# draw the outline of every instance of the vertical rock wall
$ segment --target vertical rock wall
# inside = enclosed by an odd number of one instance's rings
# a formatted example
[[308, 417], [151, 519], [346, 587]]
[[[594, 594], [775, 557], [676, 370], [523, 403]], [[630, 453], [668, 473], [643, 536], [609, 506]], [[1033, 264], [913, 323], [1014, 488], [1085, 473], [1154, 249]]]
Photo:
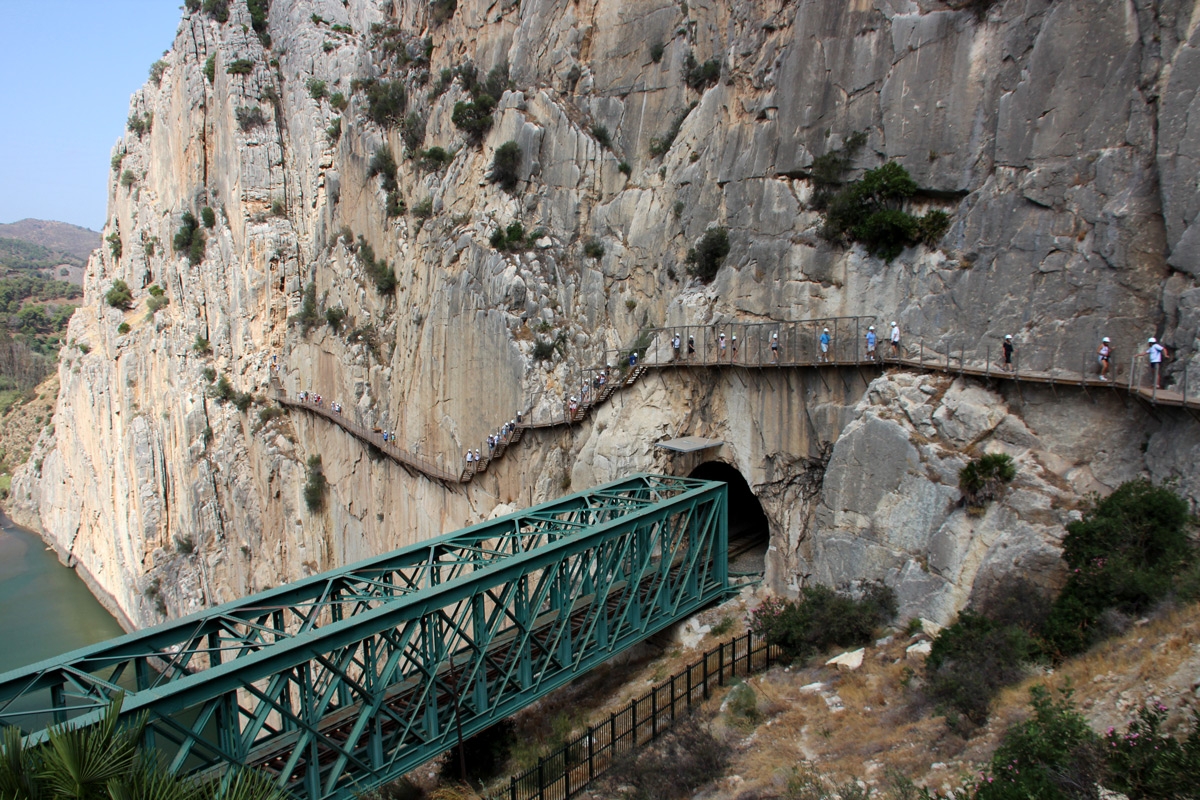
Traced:
[[[1085, 396], [1009, 407], [971, 423], [996, 446], [1014, 447], [1008, 429], [1045, 463], [1026, 505], [978, 522], [949, 513], [953, 466], [981, 442], [952, 432], [936, 417], [957, 394], [934, 386], [938, 401], [917, 402], [923, 382], [825, 384], [812, 375], [688, 374], [644, 383], [575, 432], [538, 434], [488, 477], [464, 489], [441, 487], [373, 455], [346, 435], [304, 415], [266, 416], [272, 374], [290, 391], [315, 390], [365, 424], [396, 431], [399, 444], [449, 468], [533, 396], [539, 412], [558, 407], [571, 375], [636, 337], [640, 327], [859, 315], [899, 319], [907, 337], [931, 347], [982, 351], [1006, 332], [1017, 335], [1026, 367], [1087, 363], [1099, 335], [1115, 338], [1121, 363], [1153, 332], [1192, 364], [1200, 328], [1194, 256], [1198, 140], [1192, 127], [1197, 3], [1184, 1], [1001, 0], [982, 17], [935, 0], [671, 2], [667, 0], [460, 0], [446, 20], [425, 0], [272, 0], [263, 40], [242, 0], [230, 0], [228, 22], [186, 11], [160, 85], [149, 83], [132, 98], [130, 112], [152, 125], [117, 142], [107, 229], [123, 247], [94, 254], [63, 358], [56, 424], [12, 489], [16, 518], [37, 527], [139, 626], [353, 560], [481, 518], [498, 502], [530, 503], [635, 469], [672, 467], [650, 445], [666, 435], [713, 432], [764, 500], [773, 523], [773, 585], [879, 577], [905, 584], [908, 607], [946, 615], [984, 574], [1025, 561], [995, 555], [1008, 536], [1025, 537], [1030, 560], [1045, 564], [1062, 514], [1039, 507], [1133, 474], [1174, 475], [1196, 497], [1195, 447], [1186, 418], [1155, 421], [1105, 405], [1120, 421], [1119, 452], [1097, 473], [1087, 427], [1098, 423]], [[939, 248], [911, 247], [890, 263], [821, 240], [808, 168], [857, 131], [868, 135], [850, 173], [897, 160], [921, 186], [915, 209], [943, 208], [954, 220]], [[480, 81], [500, 67], [493, 128], [475, 145], [452, 122], [455, 104], [471, 100], [468, 64]], [[733, 249], [711, 285], [688, 279], [686, 253], [711, 224], [727, 227]], [[184, 211], [216, 217], [196, 264], [172, 246]], [[388, 125], [372, 120], [369, 81], [403, 83], [408, 104]], [[518, 189], [511, 195], [489, 180], [494, 150], [509, 140], [521, 147]], [[310, 511], [302, 498], [309, 456], [320, 455], [329, 489], [324, 511]], [[520, 252], [492, 247], [494, 232], [516, 221], [540, 235]], [[357, 237], [396, 273], [395, 294], [378, 292]], [[382, 147], [400, 164], [392, 192], [370, 165]], [[244, 411], [214, 395], [220, 378], [257, 399]], [[118, 278], [133, 290], [134, 307], [122, 312], [103, 299]], [[293, 323], [311, 283], [317, 303], [315, 325]], [[690, 69], [714, 58], [720, 79], [688, 84]], [[148, 315], [151, 285], [161, 286], [170, 305]], [[419, 154], [436, 146], [453, 155], [440, 167]], [[869, 486], [853, 486], [879, 460], [888, 466]], [[325, 325], [326, 309], [345, 310], [344, 326]], [[533, 358], [537, 343], [557, 345], [551, 360]], [[914, 423], [905, 403], [931, 415]], [[997, 401], [963, 398], [956, 409]]]

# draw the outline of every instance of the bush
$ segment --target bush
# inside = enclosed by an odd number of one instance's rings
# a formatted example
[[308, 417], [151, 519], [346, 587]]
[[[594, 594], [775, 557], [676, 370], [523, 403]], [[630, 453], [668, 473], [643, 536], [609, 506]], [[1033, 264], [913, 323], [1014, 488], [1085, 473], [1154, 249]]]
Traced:
[[200, 355], [209, 355], [212, 351], [209, 340], [203, 336], [197, 335], [193, 345], [193, 350]]
[[112, 285], [105, 295], [106, 302], [112, 307], [118, 308], [122, 310], [127, 310], [132, 306], [133, 300], [132, 294], [127, 284], [124, 280], [118, 278], [114, 280]]
[[598, 125], [592, 127], [592, 134], [593, 136], [601, 146], [607, 149], [611, 149], [611, 138], [609, 130], [604, 125]]
[[627, 176], [630, 176], [632, 170], [630, 165], [626, 162], [623, 161], [618, 164], [618, 171]]
[[271, 215], [277, 217], [284, 217], [287, 213], [286, 202], [281, 198], [274, 198], [272, 201], [270, 211]]
[[214, 53], [206, 59], [203, 69], [203, 71], [209, 83], [213, 83], [215, 80], [215, 63], [216, 57]]
[[231, 62], [226, 69], [227, 74], [234, 75], [247, 75], [251, 73], [254, 66], [254, 61], [247, 59], [238, 59]]
[[376, 150], [369, 165], [368, 177], [381, 176], [381, 184], [385, 191], [391, 192], [397, 190], [397, 164], [388, 147], [384, 145]]
[[246, 0], [251, 19], [251, 25], [265, 48], [270, 48], [271, 43], [267, 30], [269, 6], [269, 0]]
[[867, 133], [859, 131], [852, 134], [846, 138], [842, 146], [815, 158], [809, 170], [809, 178], [813, 187], [813, 196], [810, 204], [812, 208], [819, 210], [825, 209], [834, 195], [836, 188], [841, 185], [843, 177], [855, 156], [867, 142]]
[[495, 101], [490, 95], [482, 95], [472, 102], [460, 101], [456, 103], [451, 118], [454, 125], [464, 132], [470, 142], [477, 144], [481, 141], [493, 124], [492, 112], [495, 107]]
[[217, 376], [214, 368], [210, 367], [205, 367], [202, 371], [203, 376], [207, 382], [211, 383], [215, 381]]
[[148, 112], [142, 116], [135, 113], [130, 115], [127, 120], [127, 129], [141, 138], [144, 134], [148, 133], [152, 130], [153, 122], [153, 112]]
[[597, 259], [602, 258], [605, 253], [605, 248], [603, 244], [599, 239], [592, 237], [585, 241], [583, 248], [584, 253], [586, 257]]
[[122, 255], [123, 250], [123, 246], [119, 231], [114, 230], [104, 239], [109, 243], [111, 255], [114, 261], [119, 261]]
[[971, 510], [982, 511], [982, 507], [1002, 494], [1005, 484], [1010, 483], [1016, 476], [1016, 466], [1011, 457], [1004, 453], [990, 453], [972, 460], [959, 471], [959, 487], [963, 495], [963, 503]]
[[228, 0], [203, 0], [203, 11], [219, 23], [225, 24], [229, 19]]
[[1137, 718], [1129, 723], [1123, 733], [1110, 728], [1106, 734], [1103, 749], [1108, 769], [1105, 787], [1127, 795], [1132, 800], [1196, 797], [1200, 779], [1200, 712], [1192, 711], [1191, 728], [1183, 742], [1162, 731], [1168, 710], [1162, 704], [1155, 702], [1140, 709]]
[[150, 297], [147, 301], [148, 316], [152, 317], [160, 310], [168, 305], [169, 305], [169, 298], [161, 295]]
[[210, 206], [206, 206], [201, 209], [201, 220], [205, 228], [212, 229], [216, 223], [216, 216], [214, 211]]
[[708, 229], [694, 248], [689, 250], [686, 260], [690, 265], [689, 272], [705, 282], [711, 281], [718, 272], [730, 250], [730, 245], [727, 230], [722, 227]]
[[1099, 739], [1073, 705], [1070, 690], [1061, 691], [1056, 701], [1043, 686], [1035, 686], [1031, 691], [1032, 718], [1010, 727], [992, 757], [988, 773], [980, 783], [975, 796], [976, 800], [1015, 800], [1019, 798], [1037, 798], [1041, 800], [1064, 800], [1096, 796], [1095, 788], [1103, 772], [1103, 759]]
[[[932, 649], [925, 663], [927, 693], [946, 717], [952, 728], [964, 732], [987, 721], [990, 703], [999, 690], [1021, 678], [1025, 664], [1035, 660], [1038, 650], [1036, 641], [1030, 633], [1015, 625], [998, 623], [976, 612], [963, 610], [954, 624], [942, 630], [933, 643]], [[959, 715], [970, 724], [962, 725]]]
[[514, 141], [508, 141], [497, 148], [494, 154], [491, 177], [492, 182], [496, 183], [505, 191], [513, 193], [517, 187], [520, 177], [520, 170], [522, 155], [519, 145]]
[[419, 152], [420, 147], [424, 140], [426, 127], [424, 119], [418, 114], [414, 112], [406, 116], [401, 127], [402, 139], [409, 157]]
[[868, 643], [879, 625], [889, 622], [896, 614], [896, 601], [894, 592], [882, 583], [868, 585], [860, 598], [856, 599], [823, 586], [804, 587], [800, 601], [769, 598], [753, 614], [750, 621], [751, 630], [766, 637], [769, 643], [780, 646], [786, 656], [795, 659], [802, 659], [833, 646], [846, 647]]
[[669, 151], [682, 126], [683, 123], [690, 112], [690, 108], [681, 112], [675, 117], [670, 127], [663, 137], [655, 137], [651, 138], [649, 146], [649, 152], [652, 157], [657, 157], [663, 155]]
[[307, 465], [307, 478], [304, 489], [304, 497], [307, 508], [311, 512], [321, 512], [325, 506], [326, 480], [323, 474], [321, 455], [313, 455], [308, 458]]
[[368, 107], [367, 112], [368, 118], [381, 127], [388, 128], [392, 127], [403, 117], [407, 104], [407, 97], [403, 81], [384, 81], [368, 80], [364, 85]]
[[923, 242], [929, 244], [940, 240], [949, 227], [949, 216], [942, 211], [932, 211], [922, 217], [916, 217], [903, 209], [904, 202], [916, 193], [918, 187], [903, 167], [892, 161], [878, 168], [867, 171], [861, 180], [852, 183], [829, 198], [821, 235], [832, 242], [857, 242], [863, 244], [871, 254], [889, 261], [895, 258], [905, 247]]
[[430, 10], [432, 19], [435, 25], [440, 25], [452, 18], [457, 8], [457, 0], [433, 0], [430, 4]]
[[661, 41], [657, 41], [651, 45], [649, 52], [653, 63], [660, 63], [665, 51], [665, 44]]
[[696, 60], [693, 54], [689, 53], [685, 61], [685, 82], [691, 88], [702, 91], [719, 80], [721, 71], [720, 61], [716, 59], [710, 59], [700, 65]]
[[334, 118], [331, 124], [326, 128], [326, 137], [331, 144], [336, 144], [340, 139], [342, 131], [342, 119], [340, 118]]
[[1080, 653], [1103, 636], [1102, 617], [1110, 609], [1125, 614], [1142, 614], [1170, 593], [1176, 576], [1183, 575], [1193, 560], [1193, 550], [1186, 528], [1189, 519], [1187, 503], [1169, 490], [1139, 479], [1124, 484], [1097, 505], [1080, 521], [1069, 523], [1063, 543], [1063, 558], [1069, 567], [1068, 581], [1053, 605], [1044, 633], [1056, 657]]
[[348, 106], [348, 101], [343, 92], [335, 92], [330, 97], [330, 105], [335, 109], [339, 111], [344, 111]]
[[156, 87], [161, 86], [161, 81], [167, 67], [167, 63], [162, 60], [156, 60], [151, 66], [149, 72], [149, 77], [151, 81], [153, 81]]
[[205, 249], [205, 235], [199, 228], [199, 223], [194, 215], [189, 211], [184, 211], [181, 217], [181, 226], [177, 231], [173, 240], [173, 248], [176, 253], [185, 252], [188, 256], [190, 264], [194, 266], [198, 264], [203, 260]]
[[383, 259], [376, 259], [373, 249], [360, 234], [358, 241], [356, 255], [360, 264], [371, 278], [380, 294], [388, 295], [394, 293], [397, 281], [394, 269]]
[[129, 324], [123, 321], [117, 328], [118, 335], [123, 335], [129, 332], [131, 328]]
[[326, 309], [325, 316], [326, 324], [336, 333], [341, 331], [343, 325], [347, 315], [346, 309], [339, 307], [331, 307]]
[[259, 106], [249, 106], [236, 108], [235, 116], [241, 131], [248, 132], [253, 129], [264, 125], [266, 121], [263, 112]]
[[136, 176], [131, 170], [125, 169], [120, 177], [120, 184], [126, 188], [132, 187], [136, 182]]
[[420, 166], [429, 170], [437, 170], [442, 168], [452, 160], [453, 156], [441, 147], [436, 146], [420, 152]]
[[421, 220], [429, 219], [433, 214], [433, 201], [432, 197], [426, 197], [415, 205], [412, 210], [413, 216]]
[[328, 96], [327, 85], [325, 81], [315, 78], [309, 78], [306, 84], [310, 97], [318, 102]]
[[278, 406], [268, 406], [261, 409], [258, 414], [260, 424], [264, 425], [284, 415], [284, 410]]
[[315, 282], [310, 281], [305, 288], [300, 310], [290, 320], [299, 325], [305, 335], [321, 321], [317, 306]]

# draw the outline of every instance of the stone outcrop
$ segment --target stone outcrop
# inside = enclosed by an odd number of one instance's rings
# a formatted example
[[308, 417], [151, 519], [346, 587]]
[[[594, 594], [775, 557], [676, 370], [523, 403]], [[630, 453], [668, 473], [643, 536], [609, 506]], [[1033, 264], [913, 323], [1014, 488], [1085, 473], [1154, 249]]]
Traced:
[[[121, 237], [120, 258], [107, 246], [93, 255], [62, 359], [56, 422], [12, 487], [13, 514], [39, 529], [136, 624], [145, 624], [367, 556], [485, 517], [499, 502], [520, 506], [637, 469], [685, 469], [651, 447], [669, 434], [713, 434], [762, 500], [773, 530], [769, 577], [776, 588], [877, 577], [898, 583], [907, 609], [942, 620], [981, 582], [1009, 567], [1049, 569], [1059, 526], [1078, 495], [1139, 474], [1176, 477], [1192, 499], [1200, 496], [1194, 425], [1169, 413], [1155, 419], [1112, 398], [1028, 390], [1019, 400], [919, 378], [810, 374], [672, 373], [639, 384], [573, 432], [536, 433], [486, 479], [455, 490], [413, 475], [317, 420], [265, 413], [272, 374], [290, 391], [318, 391], [365, 424], [396, 431], [398, 445], [448, 467], [521, 408], [556, 409], [574, 376], [650, 326], [868, 315], [900, 320], [907, 342], [977, 351], [1013, 332], [1029, 368], [1086, 364], [1100, 334], [1117, 340], [1119, 365], [1153, 332], [1197, 372], [1196, 182], [1200, 141], [1188, 120], [1194, 100], [1197, 8], [1193, 2], [996, 1], [983, 19], [938, 0], [670, 2], [666, 0], [458, 0], [273, 0], [262, 39], [243, 0], [230, 0], [228, 22], [186, 10], [163, 75], [133, 96], [129, 112], [143, 123], [117, 143], [106, 234]], [[915, 209], [944, 208], [954, 220], [939, 248], [911, 247], [890, 263], [823, 242], [810, 200], [812, 160], [866, 131], [850, 174], [894, 159], [921, 185]], [[1012, 448], [1023, 461], [1019, 486], [978, 520], [953, 511], [955, 466], [978, 447]], [[492, 129], [474, 145], [452, 121], [456, 104], [471, 99], [468, 63], [499, 90]], [[732, 251], [711, 285], [688, 279], [686, 253], [712, 224], [728, 228]], [[196, 263], [173, 246], [184, 211], [213, 210]], [[408, 105], [384, 126], [368, 101], [370, 81], [404, 83]], [[510, 140], [521, 148], [518, 188], [511, 195], [489, 180], [495, 150]], [[329, 491], [324, 511], [309, 511], [301, 495], [311, 455], [319, 455]], [[520, 251], [493, 247], [494, 232], [516, 221], [538, 236]], [[393, 295], [378, 291], [358, 236], [398, 278]], [[112, 308], [103, 298], [117, 278], [133, 289], [133, 309]], [[371, 167], [382, 147], [399, 163], [394, 190]], [[245, 410], [216, 396], [221, 377], [253, 404]], [[716, 82], [687, 81], [692, 65], [719, 63]], [[310, 325], [295, 321], [311, 283], [318, 307]], [[162, 287], [170, 304], [149, 313], [150, 286]], [[453, 155], [444, 165], [418, 155], [436, 146]], [[344, 309], [344, 324], [325, 324], [326, 309]]]

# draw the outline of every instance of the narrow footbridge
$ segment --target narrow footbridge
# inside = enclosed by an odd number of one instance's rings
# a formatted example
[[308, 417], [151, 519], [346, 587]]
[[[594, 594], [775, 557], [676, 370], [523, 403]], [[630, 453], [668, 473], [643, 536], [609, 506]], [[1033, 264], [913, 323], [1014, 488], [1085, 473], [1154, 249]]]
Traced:
[[[1183, 408], [1200, 420], [1200, 376], [1188, 374], [1187, 365], [1172, 374], [1168, 388], [1157, 388], [1151, 364], [1131, 353], [1119, 362], [1114, 358], [1109, 375], [1101, 377], [1096, 359], [1088, 352], [1068, 362], [1054, 351], [1039, 351], [1019, 344], [1011, 364], [1002, 363], [1000, 344], [934, 344], [905, 341], [896, 349], [887, 340], [889, 331], [870, 317], [836, 317], [787, 322], [753, 323], [728, 322], [717, 325], [664, 327], [643, 330], [628, 348], [604, 352], [601, 365], [577, 370], [566, 381], [566, 391], [550, 399], [544, 391], [530, 398], [519, 421], [505, 429], [501, 421], [492, 447], [483, 442], [473, 446], [482, 458], [466, 463], [458, 453], [432, 459], [384, 441], [380, 432], [358, 423], [320, 403], [289, 395], [276, 378], [271, 379], [276, 400], [282, 405], [318, 415], [374, 447], [389, 458], [430, 479], [449, 484], [467, 483], [483, 473], [531, 430], [567, 427], [583, 422], [593, 410], [652, 370], [683, 369], [810, 370], [824, 376], [831, 370], [854, 369], [870, 377], [889, 366], [1001, 382], [1119, 394], [1152, 409], [1159, 406]], [[871, 326], [878, 326], [876, 352], [868, 352], [865, 339]], [[829, 341], [822, 347], [822, 333], [828, 333]]]
[[124, 693], [122, 718], [147, 714], [146, 743], [162, 752], [176, 772], [224, 776], [230, 766], [248, 765], [266, 771], [293, 795], [310, 798], [346, 798], [398, 777], [479, 731], [727, 593], [727, 497], [725, 483], [641, 474], [412, 546], [333, 572], [325, 573], [0, 676], [0, 724], [19, 726], [35, 742], [55, 723], [89, 724], [97, 720], [114, 698]]

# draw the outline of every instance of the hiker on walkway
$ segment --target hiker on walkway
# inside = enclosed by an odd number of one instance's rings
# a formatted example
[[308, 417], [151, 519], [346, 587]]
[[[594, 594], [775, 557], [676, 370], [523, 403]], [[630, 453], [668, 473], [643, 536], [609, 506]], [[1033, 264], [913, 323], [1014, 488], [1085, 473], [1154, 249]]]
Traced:
[[891, 322], [890, 341], [893, 358], [899, 358], [901, 353], [900, 348], [900, 330], [896, 321]]
[[689, 360], [695, 355], [695, 347], [694, 336], [689, 335], [687, 345], [687, 356]]
[[866, 358], [870, 361], [876, 361], [876, 355], [877, 337], [874, 326], [869, 326], [866, 336]]
[[1013, 342], [1013, 336], [1009, 334], [1005, 336], [1002, 344], [1003, 350], [1003, 367], [1004, 371], [1009, 372], [1013, 371], [1012, 360], [1015, 348]]
[[770, 346], [772, 353], [772, 358], [775, 363], [779, 363], [779, 350], [778, 333], [773, 333]]
[[735, 333], [732, 337], [732, 360], [736, 360], [738, 353], [738, 339]]
[[1140, 354], [1148, 358], [1150, 366], [1150, 377], [1153, 382], [1153, 387], [1157, 389], [1161, 389], [1161, 368], [1164, 358], [1170, 358], [1166, 348], [1153, 337], [1149, 337], [1147, 350]]
[[672, 342], [673, 360], [679, 360], [681, 343], [680, 335], [676, 332], [673, 337]]
[[830, 360], [828, 355], [831, 341], [831, 339], [828, 327], [824, 328], [819, 340], [820, 350], [820, 362], [826, 362]]
[[638, 354], [636, 350], [632, 350], [629, 355], [629, 366], [632, 368], [636, 367], [638, 359]]
[[725, 333], [723, 332], [719, 334], [718, 342], [719, 358], [722, 361], [727, 351], [727, 345]]
[[1112, 354], [1111, 342], [1109, 337], [1103, 337], [1097, 351], [1098, 361], [1100, 373], [1099, 376], [1101, 381], [1108, 381], [1108, 376]]

